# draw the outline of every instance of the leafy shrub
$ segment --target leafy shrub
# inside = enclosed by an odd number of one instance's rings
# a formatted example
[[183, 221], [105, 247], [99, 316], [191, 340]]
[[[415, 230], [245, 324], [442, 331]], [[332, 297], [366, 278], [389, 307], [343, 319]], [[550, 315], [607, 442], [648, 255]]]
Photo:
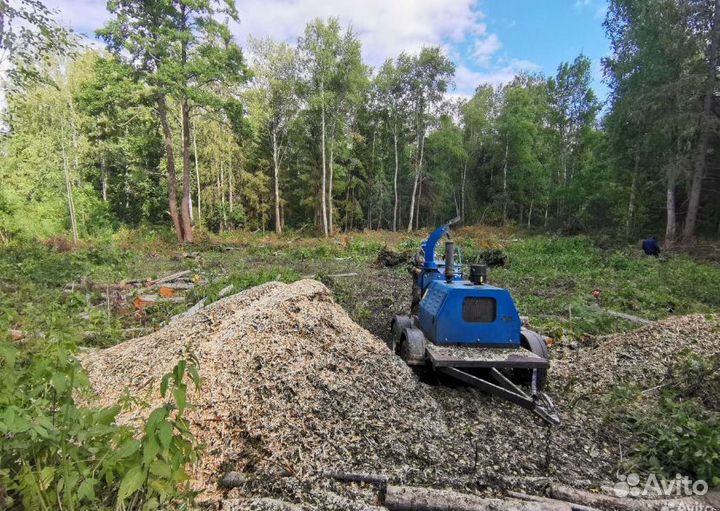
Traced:
[[616, 387], [610, 397], [610, 422], [614, 424], [626, 424], [624, 433], [635, 439], [634, 459], [639, 468], [671, 478], [680, 473], [695, 479], [704, 479], [711, 486], [720, 486], [720, 412], [717, 407], [717, 397], [720, 392], [720, 357], [707, 358], [691, 352], [684, 352], [679, 355], [677, 364], [669, 371], [663, 393], [658, 400], [643, 394], [639, 388]]
[[138, 439], [133, 429], [115, 424], [120, 407], [96, 408], [78, 406], [74, 397], [89, 390], [87, 377], [72, 353], [72, 345], [59, 334], [43, 344], [39, 351], [20, 353], [10, 342], [0, 341], [0, 503], [1, 509], [18, 507], [36, 510], [87, 510], [119, 508], [128, 510], [174, 508], [191, 503], [193, 497], [182, 484], [187, 480], [186, 464], [196, 459], [197, 447], [184, 414], [187, 407], [187, 376], [197, 388], [200, 382], [195, 359], [191, 356], [181, 361], [162, 381], [161, 396], [172, 394], [172, 401], [151, 412]]
[[643, 466], [654, 472], [661, 473], [671, 478], [677, 473], [685, 474], [695, 479], [703, 479], [713, 486], [720, 486], [720, 415], [707, 410], [695, 399], [685, 401], [677, 399], [674, 393], [666, 393], [662, 398], [656, 413], [637, 417], [640, 440], [638, 451]]

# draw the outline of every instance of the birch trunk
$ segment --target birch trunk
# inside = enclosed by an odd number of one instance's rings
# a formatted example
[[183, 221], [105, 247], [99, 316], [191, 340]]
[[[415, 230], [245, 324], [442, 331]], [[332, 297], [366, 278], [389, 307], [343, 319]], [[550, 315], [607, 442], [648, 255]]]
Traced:
[[104, 152], [101, 156], [101, 169], [102, 181], [101, 185], [102, 189], [102, 196], [103, 202], [107, 202], [107, 188], [108, 182], [106, 165]]
[[199, 162], [197, 149], [196, 136], [195, 129], [192, 133], [193, 141], [193, 145], [195, 161], [196, 186], [197, 188], [196, 194], [197, 206], [197, 212], [198, 222], [202, 221], [201, 220], [201, 196], [200, 173]]
[[666, 246], [673, 246], [676, 236], [676, 199], [675, 195], [676, 181], [677, 174], [676, 169], [672, 168], [668, 170], [666, 196], [666, 211], [667, 219], [665, 235], [665, 242]]
[[529, 229], [531, 226], [531, 220], [533, 211], [534, 201], [535, 200], [531, 200], [531, 202], [528, 214], [527, 223], [527, 228]]
[[61, 130], [61, 148], [63, 164], [63, 170], [66, 192], [66, 196], [73, 240], [74, 243], [78, 243], [79, 239], [76, 215], [73, 196], [72, 187], [70, 176], [69, 165], [64, 138], [64, 131]]
[[394, 155], [395, 159], [394, 180], [394, 198], [393, 221], [392, 230], [397, 232], [399, 199], [398, 194], [398, 182], [399, 166], [398, 147], [398, 143], [397, 124], [395, 124], [393, 133], [394, 139]]
[[506, 143], [504, 159], [503, 172], [503, 225], [505, 225], [507, 221], [508, 198], [507, 189], [507, 179], [508, 161], [508, 157], [509, 143], [506, 135]]
[[418, 155], [416, 162], [415, 176], [413, 186], [413, 192], [411, 198], [411, 203], [409, 213], [410, 216], [407, 230], [409, 233], [413, 227], [414, 214], [416, 198], [419, 183], [423, 160], [424, 140], [424, 127], [420, 128], [418, 124]]
[[333, 171], [334, 143], [334, 136], [331, 131], [329, 155], [328, 164], [329, 168], [328, 185], [328, 228], [330, 236], [334, 234], [333, 205]]
[[326, 163], [325, 140], [326, 134], [325, 115], [324, 92], [324, 84], [322, 80], [320, 84], [321, 96], [321, 140], [322, 162], [322, 173], [321, 196], [321, 207], [323, 226], [324, 236], [329, 237], [326, 198]]
[[423, 181], [422, 170], [421, 173], [418, 184], [418, 195], [416, 207], [415, 220], [415, 230], [419, 229], [420, 207], [422, 192], [423, 185]]
[[228, 170], [228, 196], [229, 210], [231, 214], [234, 209], [234, 193], [233, 166], [231, 160]]
[[189, 105], [187, 99], [184, 99], [181, 106], [182, 112], [182, 146], [183, 168], [183, 192], [181, 205], [182, 209], [181, 220], [183, 228], [183, 241], [189, 243], [193, 243], [192, 228], [190, 221], [190, 180], [191, 174], [190, 151], [190, 126]]
[[273, 166], [274, 178], [274, 191], [275, 213], [275, 230], [277, 234], [282, 234], [282, 227], [280, 215], [280, 203], [279, 180], [279, 152], [277, 138], [277, 133], [273, 129], [272, 136]]
[[639, 164], [639, 150], [636, 151], [633, 170], [633, 174], [628, 207], [628, 211], [625, 228], [625, 234], [626, 238], [629, 238], [632, 228], [632, 223], [636, 206], [636, 198], [638, 182]]
[[219, 185], [220, 189], [219, 191], [221, 199], [221, 206], [223, 222], [223, 230], [226, 230], [227, 226], [227, 212], [225, 204], [225, 193], [224, 195], [225, 187], [224, 171], [223, 162], [221, 158], [220, 163], [220, 168]]
[[465, 187], [466, 181], [467, 167], [468, 159], [466, 158], [463, 169], [462, 175], [461, 186], [460, 209], [460, 215], [461, 220], [465, 220]]

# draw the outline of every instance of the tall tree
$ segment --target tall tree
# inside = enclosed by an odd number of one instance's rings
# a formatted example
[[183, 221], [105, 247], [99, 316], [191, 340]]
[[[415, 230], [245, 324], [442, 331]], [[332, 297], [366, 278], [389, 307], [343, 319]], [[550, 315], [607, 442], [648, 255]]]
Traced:
[[[580, 55], [571, 63], [563, 62], [558, 68], [556, 76], [548, 80], [548, 86], [552, 107], [551, 122], [557, 132], [558, 144], [558, 169], [556, 177], [556, 186], [558, 190], [566, 189], [571, 182], [577, 161], [579, 145], [583, 139], [583, 130], [594, 126], [599, 105], [591, 85], [591, 62], [586, 56]], [[562, 214], [561, 196], [556, 198], [558, 217]]]
[[[603, 62], [610, 81], [613, 122], [608, 124], [614, 151], [623, 154], [623, 144], [629, 139], [635, 139], [635, 150], [654, 157], [638, 161], [639, 168], [649, 165], [651, 175], [655, 173], [653, 181], [665, 184], [663, 193], [666, 213], [665, 242], [671, 245], [675, 239], [679, 204], [683, 203], [678, 197], [679, 182], [686, 173], [689, 157], [689, 150], [694, 140], [699, 100], [698, 85], [700, 76], [706, 75], [705, 67], [699, 76], [697, 31], [692, 28], [690, 2], [673, 0], [612, 0], [604, 25], [612, 46], [612, 55]], [[634, 158], [625, 159], [634, 170]]]
[[436, 110], [449, 86], [455, 69], [454, 63], [437, 47], [422, 48], [418, 55], [413, 57], [401, 55], [398, 60], [398, 67], [409, 74], [409, 99], [413, 113], [415, 133], [414, 177], [409, 212], [408, 232], [413, 229], [413, 221], [416, 217], [415, 205], [419, 200], [417, 196], [421, 190], [419, 187], [423, 165], [424, 147], [428, 127], [431, 122], [431, 116], [437, 114]]
[[362, 89], [365, 75], [365, 69], [361, 61], [359, 40], [349, 28], [342, 35], [339, 20], [331, 17], [326, 23], [318, 18], [307, 25], [303, 36], [299, 42], [299, 47], [306, 72], [306, 85], [310, 107], [320, 118], [320, 161], [321, 165], [320, 200], [323, 232], [328, 237], [333, 231], [333, 215], [332, 192], [334, 173], [333, 161], [336, 137], [345, 125], [346, 118], [357, 100]]
[[399, 222], [399, 185], [400, 157], [404, 143], [407, 123], [408, 109], [408, 98], [409, 76], [402, 71], [408, 71], [407, 66], [400, 67], [395, 65], [390, 59], [383, 64], [373, 82], [372, 96], [374, 100], [374, 107], [385, 124], [392, 138], [393, 160], [393, 211], [392, 230], [396, 232]]
[[286, 158], [292, 124], [298, 117], [301, 104], [299, 93], [299, 62], [296, 50], [285, 43], [276, 43], [269, 39], [251, 39], [250, 46], [253, 57], [254, 84], [251, 107], [255, 108], [254, 115], [262, 124], [260, 128], [266, 139], [271, 150], [273, 170], [275, 218], [275, 230], [279, 235], [282, 231], [280, 180], [280, 170]]
[[[192, 242], [192, 229], [190, 221], [191, 141], [190, 111], [192, 104], [217, 104], [216, 86], [221, 83], [242, 81], [246, 76], [241, 49], [233, 42], [227, 23], [217, 22], [216, 17], [221, 14], [237, 20], [237, 14], [232, 0], [221, 3], [209, 0], [110, 0], [107, 7], [114, 16], [97, 34], [106, 41], [109, 50], [127, 65], [132, 66], [140, 80], [150, 87], [153, 91], [166, 148], [169, 210], [179, 241]], [[168, 107], [168, 96], [179, 102], [181, 113], [181, 142], [183, 167], [181, 213], [177, 209], [177, 185], [174, 142]]]
[[718, 67], [720, 56], [720, 0], [698, 2], [700, 10], [697, 16], [699, 22], [695, 25], [700, 29], [703, 38], [708, 41], [704, 53], [707, 69], [706, 75], [700, 83], [700, 88], [702, 96], [702, 104], [698, 124], [698, 138], [695, 153], [695, 160], [689, 195], [689, 202], [683, 230], [683, 237], [687, 242], [694, 237], [702, 189], [702, 185], [706, 172], [708, 147], [711, 135], [718, 132], [718, 118], [712, 110], [714, 97], [718, 88]]
[[38, 81], [47, 80], [48, 76], [43, 74], [54, 57], [65, 55], [76, 47], [76, 42], [71, 33], [54, 21], [53, 12], [39, 0], [0, 0], [0, 68], [5, 76], [0, 75], [3, 87], [0, 87], [0, 93], [6, 91], [18, 91]]

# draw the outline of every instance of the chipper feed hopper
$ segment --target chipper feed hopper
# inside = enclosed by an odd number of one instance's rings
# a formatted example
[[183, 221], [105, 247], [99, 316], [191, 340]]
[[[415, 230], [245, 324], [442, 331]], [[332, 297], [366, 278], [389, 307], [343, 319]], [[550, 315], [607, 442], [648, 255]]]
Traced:
[[[450, 238], [450, 226], [459, 219], [454, 219], [434, 231], [421, 245], [421, 257], [412, 268], [413, 280], [413, 297], [410, 315], [395, 316], [392, 323], [391, 349], [409, 365], [438, 372], [507, 400], [532, 411], [552, 425], [559, 424], [559, 418], [551, 399], [542, 392], [546, 380], [549, 363], [549, 353], [544, 339], [538, 334], [523, 327], [519, 314], [508, 290], [492, 286], [487, 283], [487, 268], [482, 265], [470, 265], [469, 278], [464, 280], [460, 256]], [[445, 259], [436, 258], [435, 250], [438, 243], [446, 235], [448, 239], [445, 243]], [[521, 387], [529, 385], [529, 394]]]

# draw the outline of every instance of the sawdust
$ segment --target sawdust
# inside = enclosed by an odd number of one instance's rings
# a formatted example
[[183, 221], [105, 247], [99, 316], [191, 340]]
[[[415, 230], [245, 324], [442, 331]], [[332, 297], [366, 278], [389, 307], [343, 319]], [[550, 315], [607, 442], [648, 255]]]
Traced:
[[[199, 358], [203, 390], [192, 397], [191, 426], [205, 449], [201, 462], [192, 469], [193, 486], [204, 490], [203, 498], [274, 498], [307, 504], [310, 509], [367, 509], [374, 499], [372, 490], [327, 480], [321, 475], [328, 470], [385, 474], [399, 482], [480, 492], [508, 488], [508, 481], [541, 476], [581, 486], [613, 480], [620, 456], [617, 440], [609, 436], [595, 407], [600, 394], [608, 392], [611, 386], [631, 380], [642, 386], [658, 385], [681, 348], [718, 353], [717, 321], [697, 316], [674, 318], [631, 333], [601, 339], [594, 345], [565, 354], [551, 364], [548, 390], [558, 404], [564, 424], [550, 431], [537, 418], [526, 411], [467, 387], [422, 384], [411, 370], [377, 338], [353, 322], [320, 282], [304, 280], [289, 285], [271, 282], [226, 298], [151, 335], [83, 356], [83, 362], [101, 405], [114, 404], [126, 390], [158, 406], [158, 383], [188, 348]], [[235, 470], [247, 477], [240, 489], [220, 490], [218, 481], [227, 470]], [[140, 406], [121, 415], [122, 422], [133, 423], [149, 412]]]

